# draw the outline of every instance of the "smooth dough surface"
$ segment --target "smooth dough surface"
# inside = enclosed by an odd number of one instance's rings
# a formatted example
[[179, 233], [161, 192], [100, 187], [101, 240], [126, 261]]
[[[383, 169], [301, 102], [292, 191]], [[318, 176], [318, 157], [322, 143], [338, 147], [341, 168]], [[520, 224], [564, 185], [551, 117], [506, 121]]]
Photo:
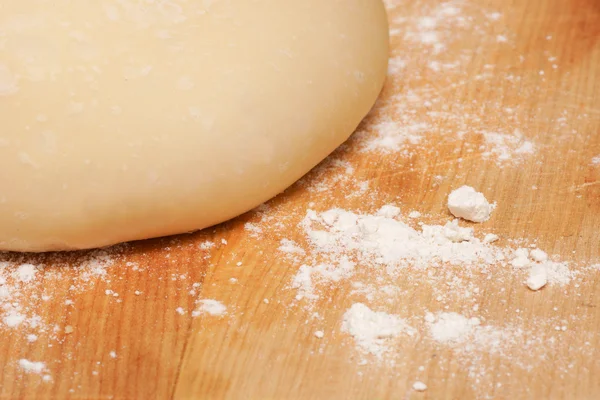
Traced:
[[388, 54], [388, 26], [382, 0], [10, 0], [0, 3], [0, 250], [35, 251], [82, 249], [197, 230], [237, 216], [283, 191], [346, 140], [372, 106], [385, 80]]

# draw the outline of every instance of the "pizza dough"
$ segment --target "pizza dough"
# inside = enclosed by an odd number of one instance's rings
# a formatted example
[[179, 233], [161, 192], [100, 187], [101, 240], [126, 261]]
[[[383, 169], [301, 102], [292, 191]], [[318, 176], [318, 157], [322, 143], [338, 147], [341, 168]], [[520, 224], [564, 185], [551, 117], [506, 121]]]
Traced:
[[388, 52], [388, 27], [382, 0], [14, 0], [0, 5], [0, 250], [33, 251], [83, 249], [201, 229], [239, 215], [283, 191], [345, 141], [372, 106], [385, 80]]

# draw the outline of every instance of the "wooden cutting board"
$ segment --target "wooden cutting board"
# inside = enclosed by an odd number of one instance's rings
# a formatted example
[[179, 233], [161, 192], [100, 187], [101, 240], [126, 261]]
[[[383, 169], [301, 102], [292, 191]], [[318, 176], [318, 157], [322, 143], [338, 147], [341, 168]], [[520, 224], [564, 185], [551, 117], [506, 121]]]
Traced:
[[[100, 252], [38, 255], [2, 254], [4, 273], [10, 279], [26, 279], [15, 269], [22, 263], [42, 265], [31, 282], [7, 283], [13, 293], [2, 302], [5, 314], [15, 309], [26, 318], [12, 328], [2, 326], [0, 398], [61, 399], [339, 398], [440, 399], [503, 398], [600, 399], [600, 268], [583, 268], [600, 262], [600, 3], [594, 0], [473, 1], [387, 0], [392, 37], [390, 74], [380, 101], [352, 138], [321, 165], [269, 204], [216, 228], [188, 235], [134, 243]], [[347, 280], [329, 286], [314, 304], [295, 299], [297, 291], [289, 287], [303, 260], [278, 250], [282, 239], [294, 240], [307, 252], [306, 239], [298, 224], [310, 208], [323, 211], [334, 207], [372, 213], [384, 204], [395, 203], [403, 212], [420, 211], [424, 223], [444, 223], [450, 219], [445, 204], [449, 191], [463, 184], [471, 185], [499, 204], [490, 221], [474, 227], [477, 235], [492, 231], [500, 236], [502, 245], [519, 245], [509, 239], [532, 243], [565, 261], [579, 274], [567, 285], [550, 285], [535, 293], [524, 287], [522, 273], [506, 270], [501, 281], [484, 275], [458, 272], [448, 284], [448, 297], [440, 301], [426, 274], [409, 268], [395, 283], [403, 294], [371, 306], [404, 317], [417, 327], [417, 336], [395, 342], [386, 361], [364, 354], [340, 327], [344, 311], [361, 298]], [[513, 336], [499, 336], [497, 346], [468, 351], [468, 344], [447, 347], [429, 339], [420, 322], [426, 310], [476, 315], [491, 326], [512, 327]], [[199, 299], [216, 299], [227, 307], [225, 315], [193, 314]], [[38, 373], [23, 369], [22, 360], [45, 363]], [[465, 284], [477, 286], [477, 295], [458, 295], [458, 290]], [[416, 380], [429, 387], [421, 393], [412, 389]]]

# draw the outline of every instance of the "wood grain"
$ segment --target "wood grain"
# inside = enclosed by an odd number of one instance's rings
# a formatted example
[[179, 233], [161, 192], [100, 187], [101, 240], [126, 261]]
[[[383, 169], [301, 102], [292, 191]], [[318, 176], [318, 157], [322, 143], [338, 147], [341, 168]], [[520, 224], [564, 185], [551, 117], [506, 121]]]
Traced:
[[[468, 182], [499, 203], [493, 218], [477, 232], [494, 232], [505, 238], [524, 239], [577, 264], [591, 264], [600, 260], [600, 166], [590, 163], [600, 152], [600, 4], [596, 0], [466, 1], [442, 3], [437, 0], [406, 0], [391, 8], [392, 56], [408, 60], [404, 69], [389, 78], [379, 103], [351, 139], [320, 166], [265, 207], [203, 232], [130, 244], [109, 250], [116, 263], [88, 282], [81, 282], [81, 271], [72, 267], [89, 254], [7, 255], [3, 258], [47, 265], [24, 301], [50, 325], [33, 344], [26, 341], [27, 327], [3, 330], [0, 359], [3, 370], [0, 397], [40, 399], [161, 399], [237, 398], [343, 399], [352, 398], [507, 399], [600, 399], [600, 272], [589, 271], [573, 286], [550, 286], [536, 293], [526, 290], [519, 275], [509, 274], [501, 283], [470, 275], [481, 290], [477, 305], [489, 324], [516, 324], [539, 337], [557, 337], [544, 352], [545, 361], [525, 370], [513, 361], [523, 355], [513, 349], [514, 357], [485, 354], [466, 365], [452, 348], [441, 347], [423, 337], [397, 344], [395, 364], [372, 362], [364, 366], [351, 338], [339, 331], [342, 315], [352, 303], [350, 283], [340, 282], [310, 310], [294, 300], [296, 293], [288, 287], [299, 266], [277, 250], [282, 237], [306, 244], [302, 232], [295, 227], [310, 206], [320, 210], [336, 207], [372, 212], [385, 203], [396, 202], [405, 210], [419, 210], [427, 223], [449, 220], [444, 201], [450, 190]], [[429, 122], [420, 142], [403, 144], [402, 151], [386, 153], [359, 151], [365, 135], [372, 134], [372, 125], [386, 117], [403, 122]], [[438, 53], [407, 35], [421, 17], [432, 15], [444, 3], [458, 7], [467, 27], [439, 28], [447, 48]], [[424, 309], [440, 310], [432, 289], [416, 275], [394, 282], [405, 294], [386, 306], [390, 311], [412, 319]], [[486, 157], [481, 131], [511, 132], [517, 128], [535, 144], [535, 152], [501, 162], [495, 154]], [[228, 306], [227, 316], [190, 316], [197, 298], [218, 300]], [[21, 358], [46, 361], [53, 381], [44, 383], [38, 374], [24, 374], [16, 362]], [[440, 100], [429, 108], [421, 104], [402, 106], [410, 94]], [[538, 325], [540, 320], [568, 321], [568, 330], [557, 336], [551, 326]], [[454, 296], [451, 310], [468, 311], [474, 303]], [[450, 63], [460, 60], [460, 67], [436, 72], [431, 60]], [[336, 159], [354, 167], [351, 176], [342, 179]], [[428, 390], [419, 394], [410, 388], [417, 379], [427, 383]], [[369, 181], [366, 194], [356, 196], [356, 182]], [[244, 226], [248, 222], [261, 225], [263, 232], [256, 236]], [[203, 250], [200, 245], [209, 239], [217, 246]], [[313, 336], [316, 329], [327, 332], [322, 340]], [[495, 11], [502, 16], [497, 20], [488, 16]], [[321, 319], [310, 317], [317, 310]]]

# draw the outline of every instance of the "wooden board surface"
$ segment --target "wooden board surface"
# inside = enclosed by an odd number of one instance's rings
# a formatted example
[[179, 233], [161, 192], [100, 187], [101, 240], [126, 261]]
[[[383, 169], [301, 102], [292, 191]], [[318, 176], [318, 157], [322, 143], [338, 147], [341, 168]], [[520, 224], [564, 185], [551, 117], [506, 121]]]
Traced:
[[[123, 399], [269, 398], [460, 399], [495, 398], [600, 399], [600, 268], [585, 268], [600, 262], [600, 157], [600, 113], [600, 4], [595, 0], [472, 1], [388, 0], [392, 48], [389, 78], [380, 101], [352, 138], [305, 178], [263, 207], [220, 226], [197, 233], [118, 246], [103, 252], [37, 255], [2, 254], [6, 292], [0, 292], [3, 317], [0, 363], [3, 367], [0, 398]], [[451, 219], [445, 205], [447, 193], [466, 182], [499, 204], [490, 221], [474, 226], [476, 234], [498, 233], [502, 247], [533, 243], [568, 264], [578, 274], [566, 285], [551, 284], [536, 293], [525, 288], [523, 272], [500, 266], [485, 273], [462, 267], [408, 268], [394, 278], [394, 294], [377, 293], [372, 300], [356, 292], [356, 280], [344, 279], [320, 287], [318, 300], [299, 299], [291, 284], [305, 258], [278, 250], [282, 239], [293, 240], [309, 254], [306, 236], [298, 225], [310, 208], [321, 212], [335, 207], [372, 214], [384, 204], [398, 204], [404, 218], [412, 210], [423, 214], [416, 221], [443, 224]], [[357, 301], [406, 319], [419, 334], [395, 339], [383, 360], [363, 352], [341, 328], [344, 312]], [[479, 318], [485, 326], [499, 327], [497, 344], [446, 345], [437, 342], [428, 335], [424, 317], [427, 312], [454, 312]], [[193, 314], [199, 299], [216, 299], [227, 307], [226, 315]], [[361, 282], [378, 286], [372, 266], [358, 265]], [[40, 373], [28, 372], [18, 363], [20, 359], [45, 363]], [[43, 265], [29, 282], [21, 263]], [[415, 381], [425, 382], [429, 389], [420, 393], [411, 388]]]

